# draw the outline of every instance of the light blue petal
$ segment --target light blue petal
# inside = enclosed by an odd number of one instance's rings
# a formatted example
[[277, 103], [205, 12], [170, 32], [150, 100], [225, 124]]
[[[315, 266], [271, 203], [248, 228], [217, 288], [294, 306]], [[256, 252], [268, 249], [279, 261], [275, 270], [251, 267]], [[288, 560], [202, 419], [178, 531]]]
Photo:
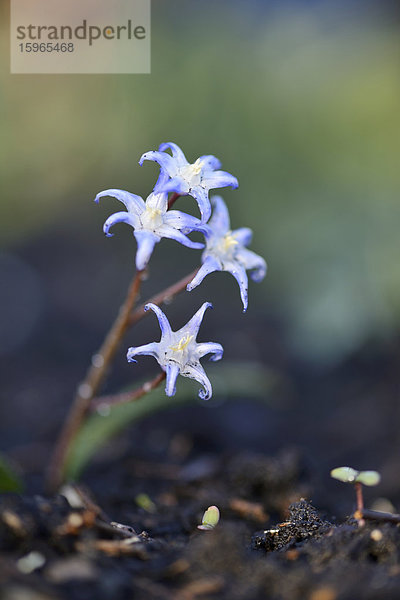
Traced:
[[211, 221], [210, 219], [209, 223], [202, 225], [198, 230], [202, 233], [203, 233], [206, 239], [206, 240], [210, 240], [215, 237], [219, 238], [222, 237], [218, 234], [214, 233], [213, 229], [209, 226]]
[[198, 392], [201, 399], [205, 400], [209, 400], [212, 396], [212, 387], [210, 382], [203, 368], [199, 362], [195, 364], [186, 364], [184, 368], [181, 372], [181, 375], [195, 380], [199, 382], [203, 386], [204, 390], [202, 389]]
[[139, 196], [123, 190], [113, 189], [109, 189], [98, 193], [94, 201], [98, 203], [100, 198], [106, 196], [110, 196], [115, 198], [122, 202], [126, 207], [128, 211], [133, 213], [137, 215], [141, 214], [145, 208], [145, 204], [142, 198]]
[[246, 246], [251, 243], [253, 233], [251, 229], [246, 227], [244, 227], [233, 231], [232, 233], [232, 237], [237, 241], [238, 241], [240, 245], [245, 246]]
[[237, 281], [239, 285], [241, 298], [243, 305], [243, 312], [246, 312], [248, 304], [248, 279], [245, 268], [237, 261], [224, 262], [224, 270], [230, 272], [234, 276]]
[[113, 214], [106, 220], [103, 226], [103, 230], [107, 237], [112, 237], [114, 234], [109, 233], [109, 229], [116, 224], [122, 222], [126, 223], [134, 228], [137, 226], [137, 217], [135, 218], [133, 214], [125, 211], [121, 211]]
[[208, 308], [213, 308], [212, 303], [206, 301], [198, 310], [190, 320], [180, 331], [180, 333], [186, 333], [190, 335], [193, 335], [196, 340], [197, 335], [203, 319], [205, 312]]
[[238, 252], [236, 256], [237, 260], [243, 265], [246, 270], [251, 270], [250, 276], [254, 282], [259, 282], [265, 277], [267, 270], [267, 265], [265, 260], [254, 252], [249, 250], [245, 248], [241, 248]]
[[194, 242], [187, 237], [181, 232], [173, 227], [166, 224], [164, 224], [157, 228], [157, 233], [162, 237], [172, 239], [182, 244], [183, 245], [193, 249], [200, 249], [204, 248], [204, 244], [198, 242]]
[[150, 232], [144, 231], [135, 231], [134, 235], [137, 241], [136, 266], [137, 270], [141, 271], [146, 268], [154, 248], [155, 244], [159, 242], [160, 238], [154, 234]]
[[171, 396], [175, 395], [176, 391], [176, 380], [180, 370], [178, 365], [175, 363], [170, 363], [165, 367], [166, 375], [166, 386], [165, 391], [167, 396]]
[[149, 160], [157, 162], [163, 170], [167, 173], [169, 177], [174, 177], [177, 172], [177, 165], [175, 160], [168, 153], [162, 152], [153, 151], [149, 151], [142, 155], [139, 161], [139, 165], [142, 165], [144, 160]]
[[215, 170], [213, 169], [218, 169], [221, 167], [221, 163], [219, 159], [212, 155], [204, 155], [200, 157], [200, 159], [203, 165], [210, 169]]
[[129, 347], [127, 354], [127, 358], [128, 362], [137, 362], [133, 357], [140, 355], [150, 355], [157, 358], [159, 353], [159, 343], [154, 342], [148, 344], [137, 347]]
[[222, 267], [221, 263], [211, 256], [207, 256], [204, 261], [203, 265], [200, 268], [195, 276], [192, 280], [187, 286], [187, 292], [192, 290], [199, 285], [208, 274], [214, 271], [221, 271]]
[[201, 224], [201, 221], [197, 218], [180, 211], [176, 210], [169, 210], [166, 214], [164, 218], [164, 223], [170, 226], [180, 230], [184, 233], [189, 233], [192, 231], [199, 231], [205, 234], [206, 226]]
[[221, 196], [213, 196], [211, 199], [211, 204], [213, 208], [212, 216], [208, 224], [213, 233], [218, 236], [222, 236], [226, 234], [230, 229], [230, 221], [229, 212], [227, 207], [224, 201]]
[[208, 172], [204, 174], [202, 180], [202, 184], [207, 190], [215, 188], [219, 188], [223, 187], [230, 186], [235, 189], [239, 186], [237, 178], [230, 174], [224, 171], [215, 171], [213, 172]]
[[146, 208], [149, 207], [156, 210], [160, 210], [162, 214], [167, 211], [168, 201], [168, 194], [164, 193], [156, 193], [152, 192], [148, 197], [146, 201]]
[[167, 192], [165, 193], [173, 192], [177, 193], [181, 195], [187, 195], [190, 189], [186, 181], [180, 176], [176, 176], [165, 182], [165, 180], [163, 181], [158, 180], [154, 191], [161, 192]]
[[211, 215], [211, 208], [210, 201], [208, 195], [208, 191], [204, 188], [202, 184], [190, 189], [190, 193], [197, 202], [201, 215], [201, 221], [203, 224], [207, 222]]
[[221, 359], [223, 355], [224, 351], [222, 345], [218, 343], [210, 342], [202, 343], [198, 344], [196, 350], [196, 354], [199, 359], [204, 356], [211, 353], [212, 355], [210, 358], [211, 361], [217, 361]]
[[171, 149], [173, 157], [176, 161], [178, 167], [184, 166], [188, 164], [188, 162], [183, 152], [179, 146], [177, 144], [173, 143], [162, 143], [159, 147], [159, 151], [164, 151], [168, 149]]
[[152, 310], [157, 316], [162, 335], [163, 339], [165, 337], [169, 338], [173, 334], [168, 320], [166, 316], [162, 310], [158, 306], [153, 303], [147, 303], [144, 308], [145, 311]]
[[159, 193], [162, 188], [169, 180], [170, 179], [168, 173], [162, 169], [160, 169], [159, 176], [153, 190], [153, 193]]

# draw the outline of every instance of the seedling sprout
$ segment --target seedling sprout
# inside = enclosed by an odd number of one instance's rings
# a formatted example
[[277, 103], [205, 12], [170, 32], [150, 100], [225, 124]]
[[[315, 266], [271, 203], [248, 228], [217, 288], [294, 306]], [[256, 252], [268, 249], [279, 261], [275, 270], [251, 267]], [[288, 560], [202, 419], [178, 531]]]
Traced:
[[374, 486], [379, 484], [381, 477], [377, 471], [358, 471], [350, 467], [340, 467], [333, 469], [330, 473], [331, 477], [340, 481], [354, 484], [356, 495], [356, 508], [355, 517], [358, 521], [360, 526], [364, 524], [362, 516], [364, 508], [364, 502], [363, 498], [362, 485]]
[[213, 530], [219, 522], [220, 518], [220, 512], [217, 506], [210, 506], [205, 512], [203, 516], [201, 525], [196, 526], [201, 530]]

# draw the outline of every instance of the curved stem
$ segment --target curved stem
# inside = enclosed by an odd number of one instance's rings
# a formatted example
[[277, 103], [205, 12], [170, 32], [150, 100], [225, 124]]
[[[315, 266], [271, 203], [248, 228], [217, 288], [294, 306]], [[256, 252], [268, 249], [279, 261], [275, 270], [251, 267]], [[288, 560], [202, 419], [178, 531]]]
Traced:
[[59, 486], [63, 479], [65, 463], [70, 446], [90, 408], [91, 401], [97, 393], [106, 375], [108, 367], [118, 348], [122, 338], [130, 323], [130, 315], [138, 297], [143, 277], [145, 271], [137, 271], [128, 290], [125, 301], [121, 307], [118, 315], [99, 350], [92, 358], [92, 363], [83, 381], [78, 387], [74, 401], [57, 441], [49, 467], [47, 481], [49, 489], [55, 491]]
[[155, 388], [165, 379], [166, 373], [163, 371], [156, 376], [156, 377], [134, 390], [133, 391], [114, 395], [103, 396], [93, 399], [90, 406], [90, 410], [93, 412], [97, 411], [102, 412], [106, 411], [113, 406], [129, 403], [138, 400]]
[[170, 302], [177, 295], [186, 289], [186, 286], [195, 276], [200, 268], [198, 268], [174, 284], [165, 289], [161, 292], [153, 296], [136, 308], [129, 317], [128, 325], [131, 326], [135, 324], [150, 313], [144, 311], [144, 308], [147, 303], [153, 303], [157, 305], [161, 305], [165, 302]]

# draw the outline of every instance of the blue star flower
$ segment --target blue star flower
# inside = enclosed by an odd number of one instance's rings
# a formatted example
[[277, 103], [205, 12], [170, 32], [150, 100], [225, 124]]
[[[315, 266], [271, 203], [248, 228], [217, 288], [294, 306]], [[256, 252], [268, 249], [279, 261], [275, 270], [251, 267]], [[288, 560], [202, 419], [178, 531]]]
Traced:
[[213, 214], [209, 223], [203, 226], [206, 238], [206, 247], [202, 256], [202, 265], [194, 278], [187, 286], [187, 290], [190, 291], [199, 285], [208, 274], [214, 271], [228, 271], [234, 276], [239, 285], [242, 302], [245, 313], [248, 305], [248, 279], [246, 271], [251, 270], [251, 276], [254, 281], [259, 282], [266, 276], [267, 266], [263, 258], [245, 247], [251, 242], [252, 232], [249, 228], [242, 228], [232, 231], [230, 229], [230, 221], [228, 209], [222, 198], [215, 195], [211, 200], [213, 207]]
[[[153, 160], [161, 166], [160, 177], [155, 187], [156, 192], [175, 192], [181, 195], [192, 195], [198, 203], [202, 222], [206, 224], [211, 214], [211, 208], [208, 193], [210, 189], [230, 186], [234, 188], [238, 188], [238, 180], [233, 176], [225, 171], [217, 170], [222, 165], [215, 156], [209, 155], [200, 156], [193, 164], [189, 164], [182, 151], [175, 143], [164, 143], [159, 146], [159, 151], [150, 151], [143, 154], [139, 161], [140, 166], [146, 160]], [[172, 156], [164, 150], [171, 149]], [[169, 177], [169, 181], [165, 182], [164, 175]]]
[[188, 247], [196, 249], [204, 248], [204, 244], [194, 242], [184, 235], [194, 230], [198, 230], [201, 223], [199, 219], [176, 210], [168, 210], [168, 196], [166, 192], [150, 194], [145, 202], [141, 197], [123, 190], [109, 189], [98, 193], [94, 201], [98, 202], [102, 196], [111, 196], [116, 198], [124, 204], [127, 210], [115, 213], [106, 220], [103, 227], [104, 233], [109, 237], [113, 235], [109, 231], [111, 227], [117, 223], [124, 222], [133, 227], [137, 243], [136, 266], [138, 270], [142, 270], [146, 267], [155, 246], [163, 237], [173, 239]]
[[140, 346], [128, 348], [127, 358], [129, 362], [136, 362], [134, 357], [140, 355], [152, 355], [166, 373], [166, 396], [173, 396], [176, 391], [176, 381], [178, 374], [198, 381], [204, 387], [199, 392], [200, 399], [209, 400], [212, 395], [212, 386], [200, 362], [200, 358], [208, 354], [212, 354], [210, 360], [216, 361], [222, 359], [223, 349], [221, 345], [213, 342], [197, 343], [196, 338], [206, 309], [213, 305], [206, 301], [185, 326], [173, 333], [167, 317], [157, 305], [150, 303], [145, 306], [145, 310], [153, 309], [158, 319], [161, 331], [161, 342], [155, 342]]

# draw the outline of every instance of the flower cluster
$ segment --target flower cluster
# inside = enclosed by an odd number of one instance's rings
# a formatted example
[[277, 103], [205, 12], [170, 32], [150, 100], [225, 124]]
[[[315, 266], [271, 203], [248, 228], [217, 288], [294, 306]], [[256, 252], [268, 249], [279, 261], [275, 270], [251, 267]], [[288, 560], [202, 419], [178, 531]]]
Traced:
[[[209, 190], [229, 186], [236, 189], [239, 183], [234, 176], [220, 169], [220, 161], [213, 155], [200, 156], [194, 163], [189, 163], [181, 149], [174, 143], [160, 144], [159, 150], [144, 153], [138, 162], [141, 166], [146, 159], [157, 162], [160, 167], [160, 173], [154, 189], [145, 201], [139, 196], [123, 190], [109, 189], [96, 194], [95, 202], [105, 196], [111, 196], [124, 203], [126, 211], [116, 212], [105, 221], [103, 229], [105, 234], [112, 237], [110, 230], [115, 224], [124, 222], [131, 226], [137, 243], [136, 267], [139, 272], [146, 268], [156, 244], [163, 238], [170, 238], [190, 248], [203, 250], [200, 269], [186, 288], [190, 291], [199, 285], [208, 274], [214, 271], [226, 271], [232, 274], [238, 282], [244, 312], [248, 305], [248, 282], [247, 271], [251, 271], [253, 281], [261, 281], [265, 275], [267, 267], [264, 259], [246, 248], [253, 237], [249, 228], [231, 230], [229, 213], [226, 205], [220, 196], [209, 197]], [[213, 306], [206, 301], [188, 323], [177, 331], [173, 332], [166, 316], [159, 307], [151, 303], [146, 305], [145, 310], [151, 309], [156, 313], [161, 329], [161, 341], [129, 348], [127, 356], [129, 362], [135, 362], [134, 356], [148, 354], [154, 357], [166, 374], [166, 393], [169, 397], [175, 394], [175, 384], [178, 374], [197, 380], [203, 387], [199, 394], [202, 399], [209, 399], [212, 394], [211, 384], [200, 362], [200, 358], [211, 353], [211, 360], [221, 360], [223, 352], [222, 345], [213, 342], [197, 343], [196, 339], [206, 308]], [[168, 207], [168, 195], [171, 191], [176, 197], [190, 195], [197, 201], [201, 219]], [[195, 231], [200, 232], [204, 235], [205, 244], [192, 241], [187, 235]]]

